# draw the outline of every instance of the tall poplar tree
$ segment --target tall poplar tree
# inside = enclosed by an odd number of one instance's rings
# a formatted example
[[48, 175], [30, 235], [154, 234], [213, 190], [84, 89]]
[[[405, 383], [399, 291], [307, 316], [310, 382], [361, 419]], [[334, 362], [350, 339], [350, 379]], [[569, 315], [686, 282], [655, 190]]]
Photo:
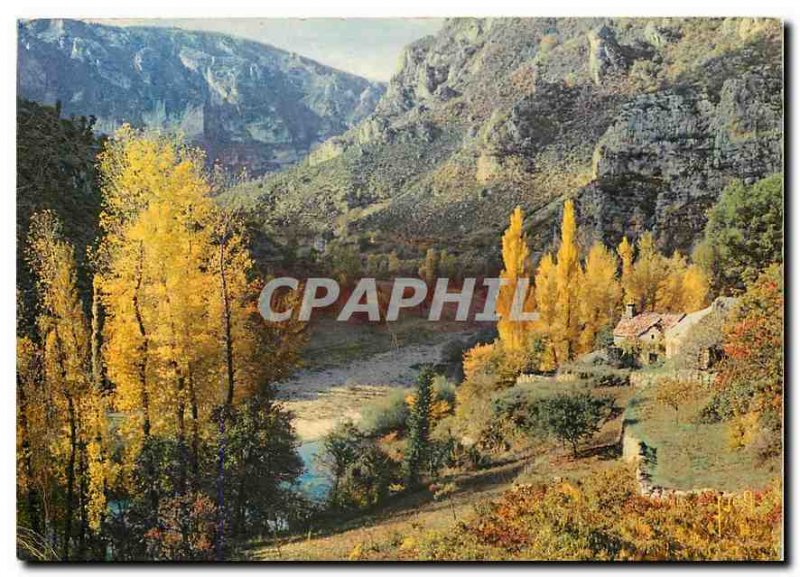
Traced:
[[576, 236], [577, 229], [573, 201], [568, 199], [564, 204], [560, 243], [556, 259], [556, 292], [555, 317], [553, 324], [553, 338], [558, 364], [571, 360], [575, 356], [579, 334], [579, 321], [578, 298], [579, 281], [582, 273]]
[[[515, 295], [519, 281], [524, 279], [528, 282], [531, 275], [530, 254], [526, 236], [523, 231], [523, 223], [524, 217], [521, 207], [517, 207], [511, 214], [509, 225], [502, 238], [502, 255], [504, 267], [500, 275], [507, 283], [499, 289], [496, 309], [499, 316], [498, 331], [501, 344], [508, 351], [519, 351], [523, 349], [526, 343], [527, 334], [530, 330], [530, 323], [511, 319], [512, 308]], [[530, 286], [524, 298], [525, 305], [529, 305], [532, 300], [533, 292]]]

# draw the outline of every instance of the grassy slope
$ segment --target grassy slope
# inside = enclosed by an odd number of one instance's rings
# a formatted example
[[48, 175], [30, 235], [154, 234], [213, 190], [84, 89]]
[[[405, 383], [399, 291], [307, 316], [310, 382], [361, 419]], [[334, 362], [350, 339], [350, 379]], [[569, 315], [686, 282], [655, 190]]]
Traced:
[[650, 468], [653, 484], [684, 490], [708, 487], [725, 491], [738, 491], [748, 488], [766, 486], [772, 478], [780, 474], [780, 465], [778, 461], [759, 462], [753, 452], [730, 448], [727, 423], [704, 424], [697, 422], [696, 415], [708, 401], [708, 397], [700, 396], [680, 409], [677, 424], [674, 410], [658, 404], [655, 400], [655, 385], [648, 385], [636, 393], [627, 406], [626, 417], [631, 423], [629, 430], [632, 435], [656, 450], [656, 464]]

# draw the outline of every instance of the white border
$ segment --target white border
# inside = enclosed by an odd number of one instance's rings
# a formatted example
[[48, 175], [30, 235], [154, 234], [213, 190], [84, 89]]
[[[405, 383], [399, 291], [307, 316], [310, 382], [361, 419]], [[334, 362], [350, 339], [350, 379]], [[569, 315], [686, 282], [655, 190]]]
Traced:
[[[692, 0], [673, 0], [657, 3], [634, 0], [561, 0], [557, 2], [498, 0], [406, 0], [384, 3], [353, 0], [329, 0], [325, 3], [306, 0], [251, 2], [244, 0], [195, 0], [180, 4], [154, 0], [125, 1], [93, 0], [28, 0], [24, 2], [6, 2], [1, 7], [0, 36], [2, 76], [0, 131], [3, 188], [0, 197], [0, 229], [2, 236], [0, 263], [2, 294], [0, 300], [0, 347], [2, 427], [1, 441], [2, 471], [0, 502], [0, 565], [3, 575], [45, 570], [24, 566], [15, 559], [15, 485], [13, 459], [15, 451], [15, 277], [15, 153], [16, 19], [35, 17], [109, 18], [114, 17], [369, 17], [520, 16], [556, 17], [579, 16], [767, 16], [785, 19], [789, 26], [797, 24], [800, 3], [775, 0], [729, 0], [713, 4]], [[625, 571], [624, 565], [584, 567], [504, 567], [504, 571], [577, 575], [593, 571]], [[373, 571], [375, 566], [322, 567], [318, 566], [290, 567], [268, 565], [248, 570], [285, 574], [291, 573]], [[124, 568], [125, 572], [158, 575], [177, 570], [232, 572], [243, 568], [234, 566], [219, 568], [211, 566], [161, 567], [151, 565]], [[727, 574], [731, 566], [660, 566], [652, 568], [637, 566], [636, 571], [657, 570], [662, 574], [676, 574], [690, 571], [713, 575]], [[393, 571], [454, 575], [467, 571], [490, 571], [495, 568], [476, 565], [452, 567], [386, 567]], [[78, 566], [47, 569], [47, 574], [62, 574], [94, 569]], [[787, 549], [797, 555], [799, 550], [790, 525], [786, 526]], [[786, 73], [789, 83], [800, 74], [800, 65], [794, 56]], [[752, 566], [739, 569], [750, 574], [773, 572], [776, 568]], [[793, 234], [786, 253], [790, 256], [798, 253], [799, 235]], [[798, 149], [789, 148], [788, 166], [798, 168]], [[796, 263], [792, 263], [790, 286], [797, 288], [799, 272]], [[786, 358], [798, 358], [799, 343], [795, 337]], [[790, 431], [797, 431], [799, 410], [789, 411], [791, 419]], [[789, 330], [795, 335], [799, 314], [791, 310]], [[798, 222], [800, 204], [796, 201], [790, 204], [792, 221]], [[792, 120], [787, 134], [797, 133], [797, 114], [786, 116]], [[795, 474], [786, 490], [797, 500]], [[795, 383], [796, 366], [791, 368], [788, 388]], [[94, 570], [107, 571], [115, 567], [95, 566]], [[787, 518], [790, 522], [795, 516], [787, 510]], [[787, 454], [787, 461], [793, 461], [793, 455]], [[784, 566], [779, 571], [795, 570]], [[794, 196], [787, 190], [786, 197]]]

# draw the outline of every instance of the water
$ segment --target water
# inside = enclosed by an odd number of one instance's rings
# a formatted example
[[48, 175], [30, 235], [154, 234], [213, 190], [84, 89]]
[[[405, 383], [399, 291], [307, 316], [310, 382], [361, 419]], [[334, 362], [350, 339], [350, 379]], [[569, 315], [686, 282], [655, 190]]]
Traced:
[[309, 498], [315, 501], [320, 502], [324, 501], [328, 494], [330, 487], [330, 482], [325, 472], [320, 469], [315, 458], [323, 446], [323, 442], [319, 440], [315, 441], [309, 441], [301, 444], [298, 449], [298, 453], [303, 462], [305, 469], [299, 480], [301, 491]]

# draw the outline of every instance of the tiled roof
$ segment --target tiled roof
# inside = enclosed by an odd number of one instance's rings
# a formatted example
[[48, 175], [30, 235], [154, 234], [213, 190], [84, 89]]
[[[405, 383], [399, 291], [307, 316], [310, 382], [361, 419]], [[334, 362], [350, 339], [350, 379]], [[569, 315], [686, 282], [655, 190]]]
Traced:
[[613, 336], [634, 338], [639, 336], [647, 331], [655, 325], [660, 324], [661, 330], [666, 330], [678, 323], [685, 315], [681, 313], [676, 314], [648, 312], [637, 315], [631, 318], [622, 318], [613, 331]]

